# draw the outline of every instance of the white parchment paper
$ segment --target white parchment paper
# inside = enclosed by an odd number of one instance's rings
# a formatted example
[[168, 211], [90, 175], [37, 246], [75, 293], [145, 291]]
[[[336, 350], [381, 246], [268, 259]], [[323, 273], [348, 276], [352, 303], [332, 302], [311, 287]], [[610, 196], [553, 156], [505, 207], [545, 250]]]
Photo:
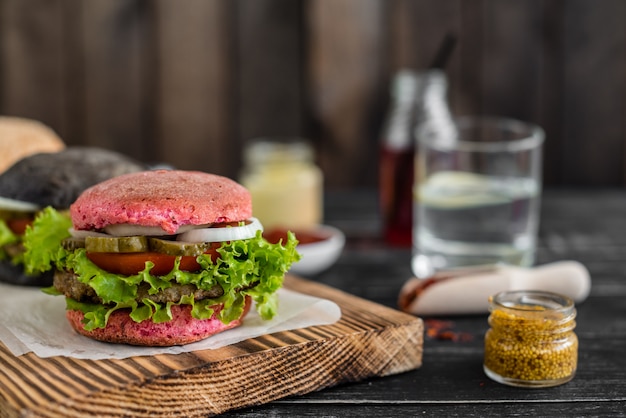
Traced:
[[279, 308], [278, 315], [270, 321], [263, 321], [252, 307], [242, 326], [220, 333], [202, 341], [182, 346], [156, 348], [104, 343], [89, 339], [74, 332], [65, 318], [65, 299], [61, 296], [51, 296], [43, 293], [40, 289], [0, 284], [0, 341], [16, 356], [31, 352], [42, 358], [56, 356], [61, 356], [95, 360], [104, 359], [120, 359], [129, 357], [162, 354], [176, 354], [207, 349], [214, 349], [266, 334], [311, 326], [332, 324], [340, 319], [341, 313], [339, 306], [331, 301], [284, 289], [279, 290]]

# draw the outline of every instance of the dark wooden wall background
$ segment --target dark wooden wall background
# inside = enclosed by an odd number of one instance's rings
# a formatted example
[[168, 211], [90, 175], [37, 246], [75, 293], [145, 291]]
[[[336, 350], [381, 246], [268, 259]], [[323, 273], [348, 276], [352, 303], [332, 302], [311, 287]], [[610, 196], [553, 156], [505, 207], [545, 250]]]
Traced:
[[146, 161], [164, 161], [185, 169], [203, 169], [237, 178], [241, 165], [241, 146], [252, 137], [268, 135], [301, 135], [314, 141], [329, 188], [376, 186], [378, 136], [388, 98], [388, 83], [393, 72], [404, 67], [419, 69], [427, 66], [446, 32], [453, 31], [460, 39], [449, 65], [451, 107], [456, 114], [485, 113], [498, 114], [536, 122], [547, 130], [544, 179], [547, 186], [623, 186], [626, 181], [626, 83], [626, 1], [620, 0], [187, 0], [0, 0], [0, 113], [38, 119], [53, 127], [70, 145], [85, 144], [116, 149]]

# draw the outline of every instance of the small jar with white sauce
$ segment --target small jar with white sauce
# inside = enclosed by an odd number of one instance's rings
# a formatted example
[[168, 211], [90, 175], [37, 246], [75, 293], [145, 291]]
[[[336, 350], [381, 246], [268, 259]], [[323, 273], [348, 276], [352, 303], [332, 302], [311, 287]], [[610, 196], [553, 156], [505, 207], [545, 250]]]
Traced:
[[314, 152], [311, 145], [305, 140], [297, 138], [278, 139], [270, 138], [263, 138], [252, 141], [244, 150], [244, 167], [240, 181], [252, 194], [253, 215], [260, 220], [266, 230], [281, 228], [300, 230], [312, 229], [321, 223], [323, 216], [323, 175], [321, 170], [314, 162]]

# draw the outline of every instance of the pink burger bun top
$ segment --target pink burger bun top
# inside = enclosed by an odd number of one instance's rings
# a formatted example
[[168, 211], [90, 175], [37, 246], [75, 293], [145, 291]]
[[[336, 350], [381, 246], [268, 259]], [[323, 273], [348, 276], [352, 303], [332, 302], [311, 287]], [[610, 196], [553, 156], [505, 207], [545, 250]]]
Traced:
[[244, 220], [252, 216], [252, 204], [250, 194], [246, 188], [231, 179], [217, 175], [194, 171], [168, 170], [157, 170], [129, 174], [116, 177], [98, 184], [84, 191], [70, 207], [70, 214], [75, 230], [99, 230], [109, 225], [122, 224], [129, 224], [160, 227], [169, 234], [174, 234], [180, 226], [230, 222]]

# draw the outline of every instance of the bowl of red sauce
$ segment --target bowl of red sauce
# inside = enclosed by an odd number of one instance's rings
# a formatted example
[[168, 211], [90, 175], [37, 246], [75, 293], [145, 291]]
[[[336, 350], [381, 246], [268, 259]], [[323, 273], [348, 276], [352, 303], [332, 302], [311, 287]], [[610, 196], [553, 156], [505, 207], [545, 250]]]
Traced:
[[[297, 246], [297, 250], [302, 258], [291, 266], [290, 272], [302, 275], [312, 275], [320, 273], [334, 264], [342, 253], [345, 242], [345, 236], [342, 231], [334, 227], [326, 225], [320, 225], [315, 228], [304, 230], [291, 229], [299, 242]], [[273, 228], [263, 232], [263, 236], [270, 242], [275, 243], [279, 242], [281, 239], [285, 242], [288, 230], [284, 228]]]

